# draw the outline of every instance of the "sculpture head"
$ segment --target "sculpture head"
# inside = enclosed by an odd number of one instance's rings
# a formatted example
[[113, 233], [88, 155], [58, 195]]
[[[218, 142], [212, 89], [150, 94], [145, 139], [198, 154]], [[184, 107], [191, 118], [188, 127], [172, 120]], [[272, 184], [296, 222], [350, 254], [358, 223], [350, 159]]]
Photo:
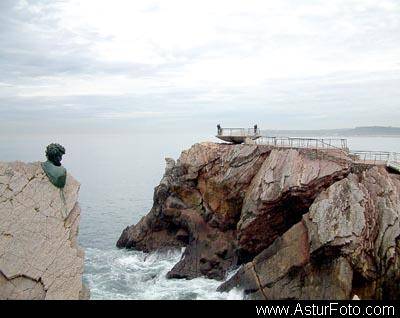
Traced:
[[59, 144], [55, 143], [51, 143], [53, 144], [48, 145], [46, 149], [46, 153], [47, 161], [42, 163], [41, 165], [44, 171], [52, 184], [61, 189], [65, 187], [66, 181], [67, 173], [65, 168], [61, 164], [62, 157], [65, 153], [65, 148]]
[[61, 145], [56, 143], [52, 143], [46, 147], [46, 154], [47, 160], [54, 164], [56, 166], [61, 166], [61, 163], [62, 157], [65, 153], [65, 148]]

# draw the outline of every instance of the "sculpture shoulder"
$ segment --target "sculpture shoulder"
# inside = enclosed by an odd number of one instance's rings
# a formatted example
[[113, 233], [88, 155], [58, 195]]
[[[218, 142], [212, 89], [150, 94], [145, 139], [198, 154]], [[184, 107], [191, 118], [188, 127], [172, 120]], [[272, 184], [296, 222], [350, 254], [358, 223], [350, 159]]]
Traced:
[[46, 162], [41, 163], [43, 169], [49, 171], [53, 171], [60, 174], [63, 174], [67, 172], [65, 168], [66, 167], [60, 166], [56, 166], [52, 163], [50, 161], [46, 161]]
[[66, 169], [62, 166], [56, 166], [47, 160], [46, 162], [42, 163], [42, 167], [52, 184], [59, 188], [63, 188], [65, 186], [67, 173]]

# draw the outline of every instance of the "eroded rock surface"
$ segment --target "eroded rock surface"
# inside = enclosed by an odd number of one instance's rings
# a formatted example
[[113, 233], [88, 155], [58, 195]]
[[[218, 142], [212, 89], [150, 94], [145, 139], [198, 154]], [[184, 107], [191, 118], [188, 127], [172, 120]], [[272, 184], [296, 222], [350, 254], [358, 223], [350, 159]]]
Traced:
[[318, 191], [328, 187], [334, 182], [343, 178], [350, 172], [349, 159], [310, 151], [301, 151], [286, 149], [277, 150], [267, 146], [243, 144], [239, 145], [208, 143], [200, 143], [183, 152], [176, 163], [168, 158], [165, 175], [155, 190], [153, 208], [138, 224], [125, 228], [116, 246], [149, 251], [169, 247], [187, 247], [182, 259], [169, 273], [168, 277], [192, 278], [204, 275], [211, 278], [224, 279], [227, 270], [256, 255], [294, 224], [298, 222], [311, 204]]
[[307, 212], [309, 207], [320, 192], [335, 182], [342, 179], [350, 173], [350, 160], [344, 160], [339, 157], [318, 155], [314, 151], [307, 149], [273, 149], [253, 179], [246, 193], [241, 212], [241, 216], [238, 226], [238, 239], [242, 254], [248, 258], [252, 258], [268, 246], [280, 235], [300, 220], [303, 214]]
[[[77, 238], [80, 215], [78, 200], [79, 183], [71, 176], [67, 175], [67, 182], [62, 195], [59, 189], [51, 184], [42, 169], [40, 163], [27, 164], [20, 162], [0, 163], [0, 299], [87, 299], [89, 295], [82, 282], [82, 277], [84, 265], [84, 253], [77, 243]], [[63, 215], [69, 215], [64, 220]]]
[[399, 224], [400, 202], [400, 179], [398, 175], [391, 174], [382, 166], [363, 165], [356, 163], [342, 151], [319, 151], [308, 149], [273, 148], [266, 146], [245, 144], [241, 145], [202, 143], [184, 151], [176, 163], [168, 158], [165, 175], [155, 190], [152, 210], [139, 223], [124, 230], [118, 242], [117, 246], [149, 251], [172, 247], [186, 247], [183, 257], [167, 275], [171, 278], [192, 278], [200, 276], [223, 279], [229, 269], [242, 265], [233, 277], [219, 287], [222, 292], [237, 287], [244, 289], [247, 297], [257, 299], [351, 299], [356, 295], [361, 298], [386, 299], [399, 299], [399, 269], [400, 233]]
[[236, 225], [240, 218], [242, 203], [247, 189], [253, 177], [257, 172], [270, 152], [269, 148], [256, 146], [240, 145], [233, 146], [226, 144], [203, 143], [195, 145], [188, 150], [183, 152], [175, 164], [174, 160], [168, 159], [165, 175], [154, 191], [154, 203], [150, 212], [136, 225], [126, 228], [117, 242], [117, 246], [149, 251], [167, 247], [187, 247], [183, 259], [169, 272], [169, 277], [192, 278], [205, 275], [211, 278], [223, 279], [227, 269], [237, 264], [236, 247]]
[[250, 298], [263, 299], [350, 299], [356, 294], [363, 299], [398, 299], [400, 295], [399, 245], [400, 231], [399, 223], [400, 205], [400, 182], [398, 176], [389, 174], [384, 167], [373, 167], [357, 174], [351, 173], [348, 177], [333, 184], [318, 195], [307, 213], [303, 215], [302, 220], [277, 239], [250, 262], [245, 265], [227, 282], [221, 286], [219, 290], [228, 290], [236, 286], [243, 287]]

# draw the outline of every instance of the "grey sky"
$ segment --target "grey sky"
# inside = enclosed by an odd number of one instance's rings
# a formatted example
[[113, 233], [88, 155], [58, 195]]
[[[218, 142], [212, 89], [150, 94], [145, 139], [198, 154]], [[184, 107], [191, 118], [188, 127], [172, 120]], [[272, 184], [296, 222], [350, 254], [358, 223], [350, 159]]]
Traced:
[[214, 127], [217, 122], [225, 126], [248, 126], [256, 122], [264, 129], [299, 129], [338, 128], [365, 125], [385, 125], [400, 126], [400, 4], [399, 0], [261, 1], [166, 1], [36, 0], [32, 1], [0, 0], [0, 132], [47, 132], [59, 127], [64, 131], [104, 131], [148, 130], [160, 127], [166, 131], [184, 127], [202, 130]]

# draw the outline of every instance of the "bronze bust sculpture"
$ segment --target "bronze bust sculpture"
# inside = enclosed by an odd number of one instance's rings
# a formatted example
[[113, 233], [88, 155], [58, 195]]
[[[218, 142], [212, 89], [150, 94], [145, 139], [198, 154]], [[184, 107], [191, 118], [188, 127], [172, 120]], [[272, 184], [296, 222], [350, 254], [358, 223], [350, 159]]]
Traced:
[[48, 145], [46, 149], [46, 153], [47, 161], [41, 164], [44, 171], [52, 184], [61, 189], [65, 187], [67, 173], [65, 168], [61, 164], [62, 157], [65, 153], [65, 148], [59, 144], [55, 143], [51, 143], [53, 144]]

